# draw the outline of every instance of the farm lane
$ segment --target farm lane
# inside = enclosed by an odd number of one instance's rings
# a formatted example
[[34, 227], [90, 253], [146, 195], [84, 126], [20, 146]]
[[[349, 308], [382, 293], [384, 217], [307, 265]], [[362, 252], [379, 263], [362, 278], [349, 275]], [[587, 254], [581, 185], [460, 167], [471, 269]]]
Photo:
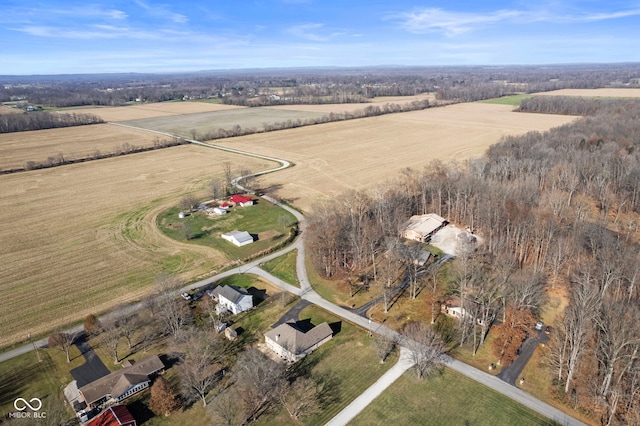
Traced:
[[414, 365], [410, 355], [410, 351], [404, 347], [400, 347], [400, 356], [396, 364], [392, 367], [364, 392], [360, 395], [328, 422], [325, 426], [339, 426], [346, 425], [362, 411], [387, 388], [392, 384], [409, 369]]
[[[237, 274], [248, 273], [257, 275], [286, 291], [299, 296], [346, 320], [355, 324], [372, 333], [379, 334], [402, 343], [402, 336], [398, 333], [381, 324], [372, 321], [328, 301], [315, 292], [310, 285], [304, 259], [304, 230], [306, 225], [303, 215], [296, 210], [268, 196], [262, 196], [265, 200], [273, 202], [290, 212], [298, 219], [300, 233], [295, 242], [284, 249], [254, 261], [242, 265], [184, 287], [181, 291], [187, 291], [203, 287], [226, 277]], [[494, 390], [563, 425], [583, 425], [583, 423], [514, 386], [508, 384], [498, 378], [452, 358], [446, 355], [442, 356], [446, 366], [474, 380], [484, 384]], [[301, 288], [295, 287], [266, 272], [260, 268], [260, 263], [280, 256], [294, 249], [299, 249], [296, 263], [297, 275]], [[230, 148], [226, 148], [191, 140], [187, 141], [199, 145], [278, 162], [282, 164], [277, 168], [255, 173], [254, 176], [281, 170], [290, 166], [288, 161]], [[142, 307], [142, 302], [115, 310], [102, 317], [115, 318], [138, 309]], [[0, 355], [0, 362], [30, 351], [35, 348], [29, 344]], [[36, 342], [41, 348], [46, 344], [46, 339], [42, 339]], [[72, 327], [68, 332], [78, 332], [81, 326]], [[244, 177], [236, 178], [237, 183]], [[168, 135], [162, 132], [152, 131], [152, 132]], [[123, 124], [111, 123], [117, 125]]]

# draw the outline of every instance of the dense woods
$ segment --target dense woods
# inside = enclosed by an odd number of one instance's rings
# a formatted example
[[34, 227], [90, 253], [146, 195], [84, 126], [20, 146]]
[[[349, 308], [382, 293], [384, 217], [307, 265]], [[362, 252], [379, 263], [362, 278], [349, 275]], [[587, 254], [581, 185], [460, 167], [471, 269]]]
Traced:
[[0, 133], [6, 133], [39, 130], [103, 123], [103, 120], [92, 114], [66, 113], [32, 112], [21, 114], [0, 114]]
[[[309, 253], [321, 275], [340, 278], [355, 288], [363, 286], [384, 295], [389, 289], [409, 282], [412, 265], [411, 245], [401, 241], [398, 234], [411, 215], [435, 212], [451, 222], [477, 231], [484, 243], [475, 246], [463, 241], [446, 277], [447, 290], [436, 296], [441, 302], [446, 293], [457, 295], [484, 320], [481, 328], [468, 319], [458, 322], [459, 345], [481, 346], [488, 332], [495, 333], [494, 350], [498, 359], [508, 364], [543, 306], [547, 289], [566, 290], [568, 306], [555, 325], [546, 360], [553, 372], [557, 396], [599, 418], [603, 424], [631, 424], [640, 421], [640, 329], [635, 325], [640, 318], [638, 247], [640, 172], [640, 103], [636, 101], [579, 102], [572, 109], [563, 98], [534, 103], [535, 97], [526, 111], [590, 111], [591, 115], [550, 131], [507, 138], [490, 148], [485, 156], [462, 165], [433, 162], [423, 170], [406, 170], [387, 186], [374, 191], [346, 193], [328, 205], [315, 207], [308, 229]], [[427, 282], [418, 283], [430, 293]]]

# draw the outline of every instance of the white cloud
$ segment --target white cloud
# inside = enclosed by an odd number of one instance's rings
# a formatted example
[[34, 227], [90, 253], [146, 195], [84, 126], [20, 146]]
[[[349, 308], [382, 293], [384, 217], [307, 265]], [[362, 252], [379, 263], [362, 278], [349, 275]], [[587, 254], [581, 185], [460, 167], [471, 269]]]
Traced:
[[322, 30], [325, 24], [315, 23], [307, 23], [305, 24], [301, 24], [290, 27], [286, 30], [286, 33], [296, 37], [301, 38], [312, 41], [326, 41], [330, 38], [328, 36], [320, 35], [318, 30]]
[[633, 9], [611, 12], [600, 12], [562, 13], [544, 10], [524, 10], [508, 9], [476, 13], [449, 11], [438, 8], [427, 8], [407, 12], [392, 14], [385, 17], [386, 20], [397, 21], [402, 28], [410, 33], [421, 34], [439, 32], [449, 36], [454, 36], [469, 32], [490, 24], [505, 23], [513, 23], [524, 24], [534, 22], [567, 23], [585, 23], [624, 18], [640, 15], [640, 9]]
[[175, 23], [185, 23], [189, 21], [188, 17], [182, 14], [178, 13], [172, 12], [167, 5], [150, 5], [140, 0], [133, 1], [140, 7], [145, 10], [151, 15], [158, 18], [169, 20]]

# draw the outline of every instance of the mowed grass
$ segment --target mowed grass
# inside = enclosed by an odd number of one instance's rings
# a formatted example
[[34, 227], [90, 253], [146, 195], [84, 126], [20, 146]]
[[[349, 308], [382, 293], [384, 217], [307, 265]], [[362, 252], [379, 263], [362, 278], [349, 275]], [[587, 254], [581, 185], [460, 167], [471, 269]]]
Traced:
[[[4, 418], [8, 413], [17, 411], [13, 405], [15, 399], [21, 397], [28, 401], [32, 398], [40, 398], [43, 403], [42, 411], [47, 411], [54, 402], [58, 406], [64, 406], [64, 397], [62, 391], [73, 379], [69, 371], [81, 365], [85, 362], [77, 347], [73, 346], [70, 350], [71, 363], [66, 363], [66, 356], [62, 351], [51, 349], [39, 349], [40, 363], [36, 352], [30, 352], [0, 363], [0, 418]], [[67, 403], [66, 408], [67, 418], [71, 420], [74, 416]], [[17, 422], [24, 422], [28, 423], [28, 420], [21, 420]]]
[[199, 135], [214, 130], [222, 129], [229, 130], [237, 125], [243, 128], [254, 128], [261, 131], [266, 123], [284, 122], [294, 120], [320, 117], [326, 114], [317, 112], [305, 111], [283, 110], [255, 107], [257, 108], [241, 108], [191, 114], [132, 120], [127, 120], [125, 124], [137, 127], [176, 134], [188, 138], [192, 138], [194, 129]]
[[[252, 206], [230, 208], [227, 214], [220, 216], [216, 215], [210, 216], [203, 212], [195, 212], [182, 219], [178, 219], [179, 207], [172, 207], [158, 216], [158, 226], [166, 235], [179, 241], [206, 246], [226, 254], [229, 260], [247, 259], [285, 242], [292, 232], [291, 228], [281, 224], [286, 223], [296, 223], [295, 217], [285, 210], [264, 200], [260, 199]], [[219, 235], [233, 230], [246, 231], [254, 236], [254, 242], [239, 248]], [[191, 230], [191, 239], [187, 240], [184, 231], [184, 226]]]
[[156, 276], [163, 274], [175, 274], [187, 281], [220, 268], [228, 261], [224, 254], [210, 247], [181, 243], [165, 236], [156, 227], [156, 216], [178, 201], [185, 193], [204, 197], [211, 178], [223, 176], [223, 162], [247, 165], [256, 171], [271, 168], [273, 163], [195, 146], [182, 146], [152, 152], [0, 177], [0, 220], [2, 224], [0, 252], [0, 287], [4, 300], [0, 308], [0, 347], [23, 341], [29, 332], [34, 336], [44, 336], [52, 330], [83, 319], [87, 314], [103, 312], [119, 304], [139, 300], [149, 292]]
[[[325, 321], [331, 324], [340, 323], [340, 331], [329, 341], [293, 366], [299, 371], [307, 371], [312, 376], [324, 381], [331, 396], [331, 402], [323, 408], [321, 412], [315, 415], [302, 418], [302, 423], [306, 425], [324, 425], [370, 386], [392, 366], [397, 360], [397, 353], [393, 353], [384, 364], [380, 364], [371, 340], [366, 331], [347, 322], [315, 306], [309, 306], [302, 311], [300, 315], [301, 319], [309, 318], [313, 324], [317, 325]], [[259, 419], [257, 424], [261, 425], [286, 424], [298, 424], [291, 419], [283, 408], [277, 410]]]
[[493, 104], [508, 105], [519, 106], [522, 100], [530, 98], [535, 95], [523, 94], [518, 95], [507, 96], [480, 101], [482, 103]]
[[299, 287], [296, 271], [296, 259], [298, 251], [297, 250], [293, 250], [281, 256], [263, 263], [260, 267], [275, 276], [292, 285]]
[[441, 374], [424, 380], [418, 380], [412, 370], [408, 371], [395, 382], [348, 424], [355, 426], [362, 425], [385, 425], [389, 424], [406, 425], [516, 425], [520, 426], [535, 425], [553, 425], [553, 422], [487, 387], [452, 370], [446, 369]]

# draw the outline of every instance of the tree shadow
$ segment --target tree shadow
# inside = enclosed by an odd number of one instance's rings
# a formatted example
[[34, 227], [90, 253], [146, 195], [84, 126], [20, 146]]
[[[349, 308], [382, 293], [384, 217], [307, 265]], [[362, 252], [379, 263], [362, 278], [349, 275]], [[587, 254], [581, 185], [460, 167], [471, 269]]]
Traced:
[[127, 404], [128, 409], [136, 421], [137, 424], [140, 425], [144, 424], [150, 420], [155, 417], [155, 415], [144, 402], [141, 397]]

